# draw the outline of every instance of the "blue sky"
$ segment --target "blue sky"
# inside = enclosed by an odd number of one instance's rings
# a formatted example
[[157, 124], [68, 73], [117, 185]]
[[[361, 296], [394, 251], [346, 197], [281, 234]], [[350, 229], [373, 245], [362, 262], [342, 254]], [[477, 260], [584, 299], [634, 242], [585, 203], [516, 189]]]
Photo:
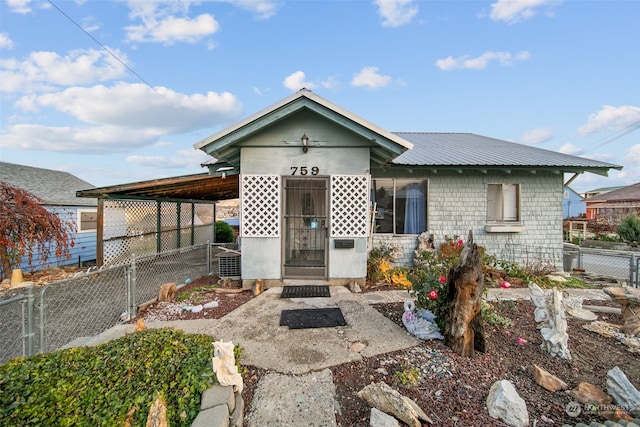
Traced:
[[0, 14], [0, 157], [2, 161], [67, 171], [98, 187], [203, 172], [200, 163], [208, 158], [192, 144], [278, 101], [304, 86], [334, 103], [390, 131], [469, 132], [622, 165], [624, 169], [606, 178], [586, 173], [571, 184], [578, 191], [640, 182], [640, 1], [509, 0], [479, 1], [352, 0], [279, 2], [243, 0], [209, 1], [76, 1], [2, 0]]

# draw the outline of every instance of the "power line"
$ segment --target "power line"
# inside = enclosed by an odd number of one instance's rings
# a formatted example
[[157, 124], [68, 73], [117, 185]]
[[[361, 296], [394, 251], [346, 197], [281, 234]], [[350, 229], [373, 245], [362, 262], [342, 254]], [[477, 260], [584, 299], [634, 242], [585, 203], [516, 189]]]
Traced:
[[615, 141], [620, 138], [639, 129], [640, 129], [640, 120], [626, 127], [617, 132], [617, 133], [604, 138], [600, 140], [604, 142], [585, 151], [585, 153], [596, 149]]
[[110, 55], [114, 58], [141, 81], [145, 84], [150, 88], [155, 91], [155, 89], [143, 78], [135, 71], [122, 60], [112, 51], [87, 31], [67, 14], [55, 4], [52, 0], [47, 1], [71, 22], [89, 37]]

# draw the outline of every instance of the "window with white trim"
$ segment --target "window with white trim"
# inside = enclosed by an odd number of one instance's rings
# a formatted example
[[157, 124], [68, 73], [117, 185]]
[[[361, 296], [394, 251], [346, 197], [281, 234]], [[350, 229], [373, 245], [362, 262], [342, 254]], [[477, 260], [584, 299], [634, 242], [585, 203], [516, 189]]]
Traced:
[[88, 210], [78, 209], [77, 214], [78, 228], [77, 226], [78, 232], [89, 232], [97, 230], [97, 210]]
[[520, 222], [520, 184], [487, 184], [487, 221], [490, 223], [516, 223]]
[[374, 233], [419, 234], [427, 230], [427, 192], [428, 184], [426, 180], [395, 179], [373, 179], [371, 193], [371, 198], [376, 210]]

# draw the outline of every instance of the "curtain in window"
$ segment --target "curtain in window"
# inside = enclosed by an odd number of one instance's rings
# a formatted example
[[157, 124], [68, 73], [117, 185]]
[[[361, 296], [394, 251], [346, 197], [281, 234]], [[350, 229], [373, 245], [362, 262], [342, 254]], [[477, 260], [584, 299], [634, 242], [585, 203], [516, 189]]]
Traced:
[[407, 185], [405, 207], [404, 234], [418, 234], [426, 230], [425, 217], [426, 219], [425, 211], [426, 207], [425, 194], [425, 185], [422, 183], [412, 183]]

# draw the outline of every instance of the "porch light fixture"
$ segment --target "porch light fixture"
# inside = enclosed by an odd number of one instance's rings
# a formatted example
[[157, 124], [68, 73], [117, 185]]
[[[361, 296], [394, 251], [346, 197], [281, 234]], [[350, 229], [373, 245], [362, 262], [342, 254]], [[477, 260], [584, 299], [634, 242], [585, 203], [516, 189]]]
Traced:
[[226, 178], [227, 172], [234, 169], [234, 167], [230, 166], [223, 166], [216, 169], [216, 172], [220, 172], [221, 174], [221, 178], [224, 179]]
[[305, 153], [307, 153], [308, 149], [309, 138], [305, 135], [307, 134], [305, 132], [301, 138], [301, 139], [303, 151]]

